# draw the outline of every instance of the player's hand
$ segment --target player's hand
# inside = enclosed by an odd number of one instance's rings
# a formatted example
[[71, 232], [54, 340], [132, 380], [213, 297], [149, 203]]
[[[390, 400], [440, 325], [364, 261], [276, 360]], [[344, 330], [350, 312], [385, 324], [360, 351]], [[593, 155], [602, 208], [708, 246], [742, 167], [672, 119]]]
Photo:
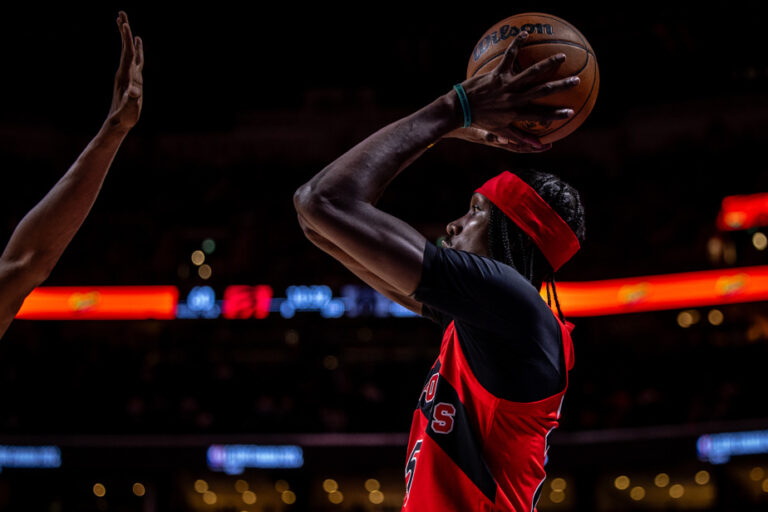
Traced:
[[[515, 141], [520, 138], [522, 132], [513, 129], [512, 122], [523, 121], [533, 121], [542, 122], [566, 119], [574, 114], [573, 110], [569, 108], [535, 105], [534, 100], [575, 87], [579, 82], [579, 78], [574, 76], [552, 81], [549, 80], [565, 59], [565, 54], [559, 53], [540, 61], [517, 73], [513, 69], [520, 44], [529, 36], [526, 32], [520, 32], [508, 47], [499, 65], [493, 71], [469, 79], [462, 83], [468, 97], [472, 118], [472, 127], [481, 129], [501, 137]], [[541, 150], [542, 146], [533, 136], [527, 142]]]
[[113, 127], [127, 131], [137, 123], [141, 111], [143, 99], [143, 84], [142, 71], [144, 63], [143, 43], [140, 37], [133, 37], [126, 13], [120, 10], [116, 21], [121, 34], [122, 42], [121, 60], [115, 77], [112, 102], [108, 117], [108, 124]]
[[445, 135], [444, 138], [455, 138], [464, 140], [470, 142], [498, 148], [517, 153], [536, 153], [545, 151], [552, 148], [552, 144], [543, 144], [534, 137], [519, 130], [513, 127], [508, 127], [507, 131], [508, 137], [499, 136], [489, 131], [471, 126], [466, 128], [459, 128]]

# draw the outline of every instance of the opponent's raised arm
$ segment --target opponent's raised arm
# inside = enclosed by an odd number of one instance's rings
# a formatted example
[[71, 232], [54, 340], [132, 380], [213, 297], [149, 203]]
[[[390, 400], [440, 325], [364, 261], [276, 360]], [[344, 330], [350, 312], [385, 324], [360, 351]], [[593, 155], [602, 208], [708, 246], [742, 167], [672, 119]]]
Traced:
[[[547, 80], [566, 58], [561, 53], [517, 73], [512, 70], [519, 43], [528, 36], [522, 32], [510, 45], [499, 66], [492, 72], [462, 82], [469, 103], [463, 106], [456, 91], [451, 91], [413, 114], [382, 128], [333, 162], [296, 192], [294, 201], [302, 226], [312, 241], [348, 266], [350, 260], [358, 263], [353, 270], [360, 276], [361, 269], [374, 275], [379, 283], [386, 283], [376, 289], [390, 296], [408, 297], [416, 288], [420, 278], [425, 238], [406, 223], [378, 209], [374, 205], [388, 184], [430, 145], [449, 134], [470, 140], [480, 134], [478, 142], [488, 143], [482, 134], [489, 133], [534, 151], [548, 148], [535, 139], [511, 127], [512, 121], [525, 120], [545, 121], [567, 118], [573, 114], [572, 110], [533, 105], [533, 100], [575, 85], [579, 79]], [[471, 111], [472, 125], [465, 128], [465, 108]], [[319, 243], [321, 238], [327, 240], [330, 244]]]
[[144, 62], [143, 45], [140, 37], [133, 37], [126, 13], [120, 11], [117, 22], [122, 40], [122, 49], [119, 67], [115, 77], [112, 102], [107, 118], [100, 130], [71, 167], [48, 193], [22, 220], [16, 228], [0, 258], [0, 338], [20, 307], [27, 294], [46, 279], [88, 214], [99, 192], [108, 170], [125, 136], [139, 119], [143, 100], [142, 70]]

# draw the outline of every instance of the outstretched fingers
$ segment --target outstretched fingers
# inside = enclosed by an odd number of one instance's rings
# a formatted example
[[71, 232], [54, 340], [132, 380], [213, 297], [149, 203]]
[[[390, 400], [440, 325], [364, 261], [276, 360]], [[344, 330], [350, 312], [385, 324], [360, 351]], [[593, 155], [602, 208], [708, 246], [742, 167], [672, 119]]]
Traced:
[[519, 73], [516, 77], [516, 85], [526, 87], [540, 84], [548, 79], [566, 59], [565, 53], [558, 53], [535, 63]]
[[512, 41], [507, 48], [501, 62], [497, 67], [497, 73], [513, 73], [513, 68], [519, 49], [519, 47], [528, 36], [528, 32], [522, 31]]
[[120, 31], [122, 43], [121, 57], [120, 66], [117, 73], [126, 72], [130, 65], [133, 63], [136, 53], [132, 34], [128, 20], [127, 15], [124, 11], [120, 11], [117, 19], [117, 23]]
[[542, 152], [550, 149], [553, 145], [542, 143], [536, 136], [526, 133], [511, 124], [500, 131], [502, 132], [504, 137], [508, 139], [508, 144], [513, 145], [514, 147], [513, 151], [520, 153], [527, 153]]
[[573, 76], [562, 79], [548, 82], [547, 82], [537, 86], [524, 93], [531, 100], [539, 98], [570, 89], [576, 86], [580, 83], [579, 77]]
[[141, 71], [143, 70], [144, 62], [144, 54], [143, 43], [142, 39], [138, 36], [136, 36], [135, 39], [136, 57], [135, 62], [138, 67], [138, 70]]

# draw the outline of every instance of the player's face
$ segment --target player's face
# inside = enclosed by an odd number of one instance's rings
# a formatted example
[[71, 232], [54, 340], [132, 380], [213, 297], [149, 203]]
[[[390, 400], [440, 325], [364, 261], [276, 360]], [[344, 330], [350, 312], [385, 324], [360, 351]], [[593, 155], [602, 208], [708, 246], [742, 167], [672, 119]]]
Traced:
[[488, 256], [488, 233], [490, 214], [490, 202], [483, 194], [475, 193], [471, 198], [469, 211], [462, 217], [453, 221], [446, 226], [447, 237], [441, 242], [443, 247], [471, 252], [483, 256]]

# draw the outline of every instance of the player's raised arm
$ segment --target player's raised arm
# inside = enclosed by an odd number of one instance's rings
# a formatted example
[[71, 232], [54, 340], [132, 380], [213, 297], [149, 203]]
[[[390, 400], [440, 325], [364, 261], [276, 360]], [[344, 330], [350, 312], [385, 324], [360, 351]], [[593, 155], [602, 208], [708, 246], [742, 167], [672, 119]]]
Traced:
[[45, 280], [88, 214], [99, 192], [108, 170], [125, 136], [139, 119], [143, 100], [142, 71], [144, 62], [143, 45], [140, 37], [133, 37], [126, 13], [120, 11], [117, 22], [122, 40], [122, 50], [120, 62], [115, 78], [112, 103], [106, 120], [97, 134], [70, 168], [49, 192], [22, 220], [16, 228], [0, 258], [0, 338], [5, 331], [20, 307], [26, 295]]
[[559, 54], [544, 60], [518, 73], [512, 71], [519, 43], [528, 35], [522, 32], [509, 47], [500, 65], [492, 72], [469, 79], [462, 83], [468, 101], [462, 101], [456, 89], [411, 115], [382, 128], [333, 162], [296, 192], [294, 200], [302, 227], [313, 242], [358, 274], [370, 273], [369, 284], [413, 310], [415, 302], [409, 298], [420, 280], [425, 238], [406, 223], [378, 209], [374, 205], [388, 184], [429, 146], [448, 134], [477, 142], [487, 143], [482, 134], [494, 133], [494, 145], [500, 141], [515, 141], [517, 148], [533, 151], [547, 149], [534, 138], [512, 128], [511, 123], [517, 120], [531, 120], [542, 121], [566, 118], [573, 114], [573, 110], [533, 105], [533, 100], [577, 85], [578, 79], [568, 78], [550, 82], [546, 79], [563, 61], [566, 56]]

